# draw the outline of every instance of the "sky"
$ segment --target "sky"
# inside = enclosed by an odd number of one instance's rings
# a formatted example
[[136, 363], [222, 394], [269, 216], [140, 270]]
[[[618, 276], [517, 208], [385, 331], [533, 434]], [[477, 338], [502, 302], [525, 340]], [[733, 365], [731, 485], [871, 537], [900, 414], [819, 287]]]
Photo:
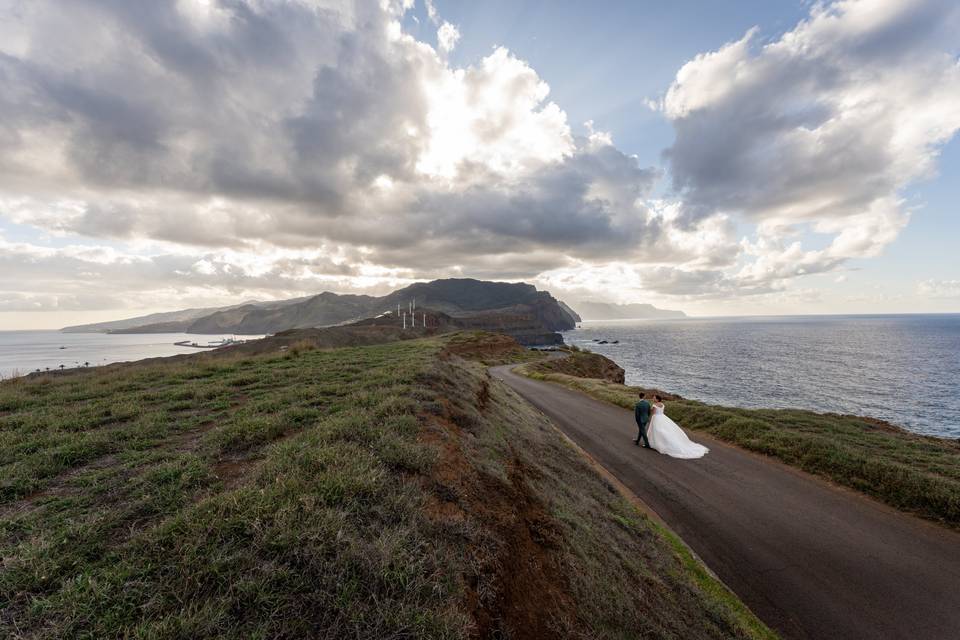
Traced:
[[459, 277], [531, 282], [567, 301], [645, 302], [698, 315], [960, 312], [960, 141], [960, 6], [952, 0], [778, 0], [641, 2], [318, 0], [0, 0], [0, 330], [45, 329], [174, 309], [303, 296], [324, 291], [381, 294], [419, 280]]

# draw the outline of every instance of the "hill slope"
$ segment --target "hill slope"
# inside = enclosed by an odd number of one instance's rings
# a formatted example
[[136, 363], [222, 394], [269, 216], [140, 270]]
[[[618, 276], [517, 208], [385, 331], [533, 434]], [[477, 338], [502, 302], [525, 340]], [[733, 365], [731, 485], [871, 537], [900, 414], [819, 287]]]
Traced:
[[[12, 380], [0, 385], [0, 552], [5, 560], [0, 582], [0, 635], [34, 638], [116, 637], [539, 638], [758, 638], [772, 635], [696, 564], [682, 545], [619, 496], [540, 414], [490, 377], [485, 368], [452, 354], [448, 337], [354, 348], [313, 350], [304, 342], [285, 351], [250, 356], [237, 352]], [[456, 353], [488, 353], [459, 339]], [[499, 337], [493, 349], [507, 355]]]
[[246, 334], [272, 333], [288, 329], [320, 327], [354, 321], [397, 309], [406, 310], [411, 302], [418, 307], [447, 314], [453, 317], [506, 314], [531, 316], [549, 332], [574, 328], [577, 319], [564, 310], [549, 293], [540, 291], [528, 284], [479, 281], [471, 279], [447, 279], [414, 284], [382, 297], [337, 294], [326, 292], [292, 305], [276, 309], [255, 309], [240, 308], [198, 319], [189, 325], [187, 331], [191, 333], [211, 333], [228, 332]]
[[136, 324], [135, 319], [111, 323], [70, 327], [71, 331], [109, 330], [120, 333], [143, 333], [178, 331], [203, 334], [263, 334], [301, 328], [323, 327], [352, 322], [378, 315], [388, 311], [407, 310], [409, 304], [415, 303], [418, 309], [429, 310], [462, 319], [470, 318], [469, 326], [499, 328], [503, 325], [524, 325], [525, 332], [542, 334], [574, 328], [580, 316], [548, 294], [528, 284], [481, 281], [470, 279], [448, 279], [414, 284], [384, 296], [344, 295], [327, 292], [304, 299], [266, 303], [254, 303], [213, 310], [189, 310], [143, 317], [144, 322]]
[[164, 312], [113, 321], [64, 327], [60, 331], [68, 333], [102, 333], [109, 332], [134, 333], [183, 332], [196, 320], [214, 314], [227, 312], [242, 307], [250, 309], [270, 309], [300, 302], [306, 298], [297, 298], [288, 300], [272, 301], [257, 301], [222, 307], [194, 308], [170, 312]]
[[275, 309], [263, 309], [243, 307], [214, 314], [196, 320], [187, 327], [187, 333], [214, 333], [263, 334], [297, 328], [308, 328], [334, 325], [364, 317], [372, 312], [378, 299], [370, 296], [342, 295], [326, 292], [306, 299], [298, 303]]
[[102, 333], [114, 331], [120, 331], [149, 326], [174, 326], [182, 328], [187, 327], [190, 323], [198, 318], [223, 310], [223, 307], [212, 307], [210, 308], [196, 308], [170, 312], [163, 312], [114, 321], [64, 327], [60, 331], [68, 333]]

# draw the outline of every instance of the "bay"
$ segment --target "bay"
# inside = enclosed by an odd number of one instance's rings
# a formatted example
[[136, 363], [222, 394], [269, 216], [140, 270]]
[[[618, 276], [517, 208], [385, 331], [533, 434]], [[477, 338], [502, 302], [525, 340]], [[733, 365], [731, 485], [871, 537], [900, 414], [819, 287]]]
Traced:
[[[65, 368], [81, 367], [86, 363], [92, 366], [203, 351], [192, 347], [176, 345], [173, 343], [188, 340], [202, 344], [235, 337], [231, 334], [215, 334], [207, 335], [176, 333], [138, 334], [63, 333], [56, 331], [0, 331], [0, 379], [24, 375], [39, 369], [58, 370], [62, 364]], [[242, 339], [252, 339], [263, 336], [236, 336]]]

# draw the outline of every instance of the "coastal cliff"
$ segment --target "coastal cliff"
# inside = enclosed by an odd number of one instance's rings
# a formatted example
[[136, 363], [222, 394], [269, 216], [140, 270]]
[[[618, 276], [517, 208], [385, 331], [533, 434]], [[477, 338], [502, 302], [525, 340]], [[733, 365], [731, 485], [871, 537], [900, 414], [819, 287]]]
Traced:
[[625, 384], [625, 370], [607, 357], [601, 355], [579, 350], [575, 351], [570, 350], [566, 357], [549, 359], [527, 365], [527, 371], [543, 374], [562, 374], [576, 377], [602, 380], [618, 384]]

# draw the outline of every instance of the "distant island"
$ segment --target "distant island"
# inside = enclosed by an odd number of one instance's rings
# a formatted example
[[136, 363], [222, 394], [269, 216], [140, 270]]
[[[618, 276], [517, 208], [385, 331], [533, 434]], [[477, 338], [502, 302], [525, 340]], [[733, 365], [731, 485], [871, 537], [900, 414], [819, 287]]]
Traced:
[[639, 303], [627, 304], [619, 304], [587, 301], [578, 304], [577, 309], [584, 320], [609, 320], [632, 319], [649, 319], [653, 318], [662, 319], [687, 317], [683, 311], [660, 309], [650, 304]]
[[464, 328], [497, 331], [513, 336], [524, 344], [555, 343], [562, 341], [556, 332], [575, 328], [581, 317], [567, 305], [530, 284], [483, 281], [472, 279], [444, 279], [413, 284], [381, 297], [325, 292], [310, 297], [268, 302], [250, 302], [224, 307], [199, 308], [149, 315], [109, 322], [65, 327], [63, 332], [235, 334], [244, 335], [271, 334], [294, 329], [318, 328], [372, 321], [379, 318], [378, 324], [403, 323], [397, 313], [404, 314], [415, 304], [419, 322], [423, 322], [425, 313], [433, 323], [451, 329]]

